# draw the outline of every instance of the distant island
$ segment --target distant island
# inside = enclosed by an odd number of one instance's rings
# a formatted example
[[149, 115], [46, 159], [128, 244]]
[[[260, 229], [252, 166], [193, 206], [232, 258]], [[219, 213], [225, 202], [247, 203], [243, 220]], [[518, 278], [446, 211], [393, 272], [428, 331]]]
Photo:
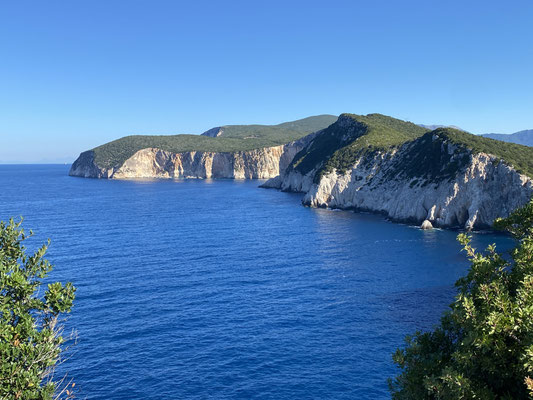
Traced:
[[74, 162], [69, 175], [92, 178], [112, 178], [116, 179], [157, 177], [164, 178], [225, 178], [246, 179], [269, 178], [278, 175], [290, 162], [295, 153], [301, 150], [310, 137], [302, 141], [302, 138], [327, 127], [337, 120], [337, 116], [329, 115], [320, 115], [275, 125], [229, 125], [212, 128], [201, 135], [176, 135], [156, 136], [140, 135], [123, 137], [85, 152]]
[[420, 224], [427, 228], [435, 226], [471, 229], [490, 228], [495, 218], [507, 216], [515, 209], [527, 203], [533, 194], [533, 147], [499, 141], [448, 127], [430, 128], [379, 114], [343, 114], [338, 116], [322, 115], [276, 125], [232, 125], [213, 128], [201, 135], [149, 136], [128, 136], [82, 153], [71, 167], [70, 175], [94, 178], [122, 179], [129, 178], [202, 178], [269, 179], [262, 187], [304, 193], [303, 203], [310, 206], [360, 210], [383, 213], [392, 220]]
[[533, 146], [533, 129], [531, 130], [525, 130], [513, 133], [514, 134], [500, 134], [494, 133], [484, 134], [481, 136], [502, 141], [525, 145], [528, 146]]

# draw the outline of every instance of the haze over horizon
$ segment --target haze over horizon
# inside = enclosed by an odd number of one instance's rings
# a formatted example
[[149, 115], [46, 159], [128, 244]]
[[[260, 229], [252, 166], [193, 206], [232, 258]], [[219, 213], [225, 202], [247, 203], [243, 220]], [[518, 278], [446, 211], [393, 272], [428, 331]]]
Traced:
[[533, 2], [519, 1], [509, 4], [475, 1], [467, 3], [452, 1], [441, 4], [413, 1], [398, 3], [387, 1], [367, 2], [335, 1], [328, 4], [312, 1], [254, 3], [235, 1], [230, 6], [206, 1], [191, 3], [168, 1], [96, 1], [68, 3], [58, 1], [3, 4], [0, 10], [0, 162], [69, 162], [83, 151], [126, 135], [200, 133], [215, 126], [231, 124], [274, 124], [319, 114], [380, 113], [421, 124], [455, 125], [474, 133], [510, 133], [533, 128], [533, 82], [530, 71], [533, 63], [533, 34], [529, 28], [533, 15]]

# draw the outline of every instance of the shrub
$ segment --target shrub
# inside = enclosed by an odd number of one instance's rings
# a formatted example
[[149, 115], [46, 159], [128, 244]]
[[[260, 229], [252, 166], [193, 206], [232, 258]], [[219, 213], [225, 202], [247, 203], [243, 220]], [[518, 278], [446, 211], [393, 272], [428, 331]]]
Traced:
[[48, 245], [44, 245], [32, 255], [27, 255], [23, 242], [33, 234], [27, 235], [21, 227], [22, 221], [15, 223], [12, 218], [8, 223], [0, 222], [0, 399], [35, 399], [44, 400], [63, 397], [72, 398], [73, 383], [69, 382], [68, 387], [63, 380], [55, 381], [53, 374], [55, 366], [60, 359], [64, 345], [60, 316], [69, 312], [73, 304], [75, 289], [71, 282], [63, 286], [60, 282], [48, 284], [44, 294], [40, 295], [41, 282], [53, 268], [44, 257]]
[[393, 399], [522, 399], [533, 398], [533, 201], [523, 208], [514, 212], [509, 218], [495, 221], [495, 227], [509, 232], [517, 239], [517, 245], [508, 256], [497, 253], [494, 245], [489, 246], [484, 254], [478, 252], [471, 246], [470, 237], [464, 234], [459, 235], [458, 240], [462, 243], [471, 263], [469, 273], [457, 282], [458, 295], [434, 331], [422, 333], [418, 332], [406, 338], [406, 347], [397, 351], [392, 358], [402, 371], [394, 380], [388, 380]]

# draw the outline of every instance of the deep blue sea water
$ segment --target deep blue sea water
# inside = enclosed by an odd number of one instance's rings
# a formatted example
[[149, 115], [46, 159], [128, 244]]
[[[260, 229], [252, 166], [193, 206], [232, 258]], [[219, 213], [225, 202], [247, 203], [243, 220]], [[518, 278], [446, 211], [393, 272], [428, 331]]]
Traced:
[[[79, 399], [390, 399], [385, 380], [396, 373], [390, 354], [403, 343], [403, 335], [433, 326], [454, 295], [453, 282], [467, 271], [468, 265], [455, 239], [457, 232], [437, 230], [424, 231], [405, 225], [391, 223], [378, 216], [302, 207], [299, 195], [257, 188], [259, 181], [170, 181], [110, 181], [67, 177], [69, 165], [0, 165], [0, 219], [23, 215], [25, 228], [36, 232], [28, 245], [34, 249], [50, 237], [52, 241], [47, 258], [56, 266], [50, 279], [74, 282], [78, 289], [76, 303], [66, 328], [78, 331], [79, 342], [59, 372], [67, 371], [77, 384]], [[479, 248], [496, 241], [502, 248], [509, 247], [510, 239], [489, 234], [474, 236], [474, 244]]]

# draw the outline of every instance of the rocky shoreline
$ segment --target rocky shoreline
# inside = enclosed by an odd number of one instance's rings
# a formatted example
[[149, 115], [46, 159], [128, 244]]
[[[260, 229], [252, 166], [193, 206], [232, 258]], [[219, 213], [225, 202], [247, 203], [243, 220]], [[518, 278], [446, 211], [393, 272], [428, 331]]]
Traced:
[[[113, 179], [159, 178], [166, 179], [268, 179], [261, 187], [303, 193], [303, 204], [312, 207], [323, 207], [379, 213], [392, 220], [431, 227], [456, 228], [469, 230], [490, 228], [496, 218], [506, 217], [514, 210], [526, 204], [533, 195], [533, 180], [500, 157], [468, 147], [474, 136], [464, 132], [459, 135], [451, 130], [442, 129], [426, 132], [410, 123], [377, 114], [362, 116], [343, 114], [329, 127], [287, 144], [245, 151], [229, 152], [194, 151], [175, 153], [151, 147], [140, 149], [120, 165], [110, 168], [102, 168], [96, 163], [93, 151], [83, 152], [72, 166], [69, 175], [79, 177]], [[398, 144], [380, 147], [375, 144], [391, 137], [412, 134], [412, 138]], [[530, 151], [524, 148], [512, 148], [518, 152]], [[371, 133], [383, 131], [381, 137]], [[362, 140], [365, 145], [357, 147]], [[482, 142], [486, 145], [494, 142]]]
[[154, 148], [148, 148], [140, 150], [118, 167], [112, 168], [102, 168], [95, 163], [93, 151], [84, 152], [73, 164], [69, 172], [70, 176], [89, 178], [122, 179], [150, 178], [199, 179], [219, 178], [226, 179], [268, 179], [280, 175], [289, 165], [297, 153], [301, 150], [312, 140], [317, 133], [313, 133], [298, 140], [283, 145], [245, 151], [233, 152], [215, 152], [195, 151], [174, 153]]
[[[398, 163], [404, 162], [407, 154], [412, 152], [412, 147], [416, 145], [416, 141], [389, 152], [377, 152], [372, 158], [364, 157], [359, 158], [352, 168], [342, 174], [335, 171], [322, 175], [317, 183], [314, 179], [316, 168], [304, 175], [290, 168], [282, 174], [265, 182], [261, 187], [266, 188], [274, 188], [284, 191], [304, 193], [302, 204], [313, 207], [323, 207], [380, 213], [394, 221], [421, 224], [426, 220], [434, 227], [473, 229], [486, 229], [491, 227], [494, 219], [507, 216], [515, 209], [527, 203], [533, 194], [533, 181], [527, 176], [520, 173], [491, 155], [482, 153], [475, 154], [467, 152], [468, 162], [452, 176], [447, 178], [410, 176], [397, 171]], [[457, 155], [457, 149], [443, 147], [442, 151], [450, 151]], [[438, 136], [431, 139], [438, 142]]]

